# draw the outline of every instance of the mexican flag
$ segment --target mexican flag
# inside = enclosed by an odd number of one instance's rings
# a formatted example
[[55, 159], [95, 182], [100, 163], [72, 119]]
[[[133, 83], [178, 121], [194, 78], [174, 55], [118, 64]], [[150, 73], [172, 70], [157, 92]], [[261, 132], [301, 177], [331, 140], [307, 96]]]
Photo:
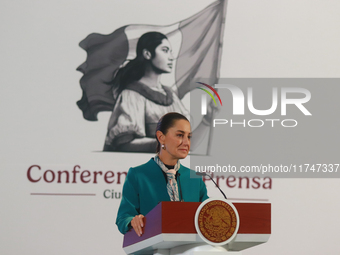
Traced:
[[178, 91], [178, 95], [181, 100], [190, 90], [189, 84], [191, 80], [201, 78], [210, 78], [212, 83], [216, 82], [218, 76], [222, 43], [223, 27], [225, 20], [226, 0], [221, 0], [213, 3], [198, 13], [187, 19], [171, 25], [166, 26], [148, 25], [129, 25], [119, 28], [112, 33], [107, 35], [95, 33], [90, 34], [78, 44], [87, 52], [87, 58], [85, 62], [76, 69], [83, 73], [80, 83], [83, 93], [82, 98], [76, 103], [82, 111], [85, 119], [92, 121], [96, 121], [98, 112], [103, 111], [112, 111], [115, 103], [115, 99], [113, 95], [112, 81], [120, 67], [124, 66], [128, 61], [136, 58], [136, 47], [139, 37], [145, 33], [153, 31], [160, 32], [166, 35], [172, 47], [173, 53], [175, 58], [173, 62], [174, 67], [172, 74], [162, 74], [162, 84], [170, 86], [176, 84]]

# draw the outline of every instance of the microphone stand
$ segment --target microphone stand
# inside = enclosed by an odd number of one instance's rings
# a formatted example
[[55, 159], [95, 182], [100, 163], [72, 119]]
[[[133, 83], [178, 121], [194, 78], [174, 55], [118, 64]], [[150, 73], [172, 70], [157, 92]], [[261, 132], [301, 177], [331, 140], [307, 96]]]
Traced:
[[223, 195], [226, 200], [227, 200], [227, 198], [223, 191], [222, 191], [216, 183], [212, 178], [212, 177], [204, 172], [196, 172], [196, 175], [203, 176], [208, 176], [213, 182]]

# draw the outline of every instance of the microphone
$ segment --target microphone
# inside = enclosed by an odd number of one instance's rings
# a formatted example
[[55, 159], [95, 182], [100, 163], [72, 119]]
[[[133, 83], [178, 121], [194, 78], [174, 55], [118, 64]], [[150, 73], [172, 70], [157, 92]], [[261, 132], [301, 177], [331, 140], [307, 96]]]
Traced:
[[182, 191], [180, 183], [180, 179], [179, 176], [180, 178], [180, 173], [178, 172], [176, 172], [176, 177], [179, 177], [175, 179], [177, 180], [178, 178], [178, 184], [180, 192], [181, 200], [179, 201], [184, 202], [183, 198]]
[[208, 176], [213, 182], [223, 195], [225, 199], [227, 199], [226, 195], [224, 193], [219, 187], [216, 183], [212, 178], [212, 177], [204, 172], [196, 172], [196, 175], [203, 176]]

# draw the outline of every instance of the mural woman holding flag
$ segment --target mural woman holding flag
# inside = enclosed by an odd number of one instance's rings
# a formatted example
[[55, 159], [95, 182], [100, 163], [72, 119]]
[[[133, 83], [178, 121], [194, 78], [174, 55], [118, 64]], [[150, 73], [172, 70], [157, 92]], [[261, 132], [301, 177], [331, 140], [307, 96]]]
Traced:
[[[96, 121], [98, 112], [103, 111], [112, 111], [105, 140], [104, 151], [154, 152], [156, 141], [154, 134], [156, 124], [159, 118], [168, 112], [178, 112], [189, 118], [189, 113], [181, 101], [190, 90], [190, 83], [201, 78], [208, 78], [211, 84], [217, 83], [219, 75], [219, 67], [222, 43], [222, 35], [225, 12], [226, 1], [222, 0], [213, 3], [202, 11], [187, 19], [168, 26], [140, 25], [130, 25], [119, 28], [110, 35], [92, 34], [80, 42], [80, 46], [87, 52], [87, 60], [77, 69], [84, 74], [80, 81], [84, 96], [77, 103], [83, 114], [84, 118], [91, 121]], [[207, 114], [193, 132], [192, 149], [196, 147], [209, 129], [210, 122], [213, 117], [212, 103], [209, 105]], [[174, 80], [173, 87], [163, 86], [160, 77], [166, 73], [172, 73]], [[176, 53], [173, 57], [172, 48]]]
[[[114, 109], [109, 122], [107, 134], [104, 147], [104, 151], [155, 152], [157, 142], [154, 134], [156, 129], [157, 123], [160, 117], [169, 112], [178, 112], [184, 115], [189, 119], [190, 115], [177, 95], [176, 86], [168, 87], [161, 84], [160, 79], [162, 74], [171, 72], [173, 64], [173, 58], [171, 45], [167, 38], [164, 34], [157, 32], [149, 32], [142, 35], [138, 41], [137, 46], [137, 56], [118, 71], [113, 83], [114, 91], [113, 93], [118, 95]], [[195, 137], [203, 137], [204, 132], [208, 129], [212, 112], [210, 106], [210, 110], [201, 123], [193, 132]]]

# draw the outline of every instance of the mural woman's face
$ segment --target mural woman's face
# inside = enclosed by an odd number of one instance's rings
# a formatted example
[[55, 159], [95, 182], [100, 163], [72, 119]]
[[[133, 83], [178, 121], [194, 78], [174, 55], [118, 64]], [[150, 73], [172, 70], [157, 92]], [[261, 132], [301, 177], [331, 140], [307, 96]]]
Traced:
[[155, 50], [155, 56], [151, 59], [151, 63], [155, 68], [163, 73], [170, 73], [172, 69], [173, 65], [173, 58], [171, 46], [168, 40], [167, 39], [163, 39], [161, 44], [156, 47]]

